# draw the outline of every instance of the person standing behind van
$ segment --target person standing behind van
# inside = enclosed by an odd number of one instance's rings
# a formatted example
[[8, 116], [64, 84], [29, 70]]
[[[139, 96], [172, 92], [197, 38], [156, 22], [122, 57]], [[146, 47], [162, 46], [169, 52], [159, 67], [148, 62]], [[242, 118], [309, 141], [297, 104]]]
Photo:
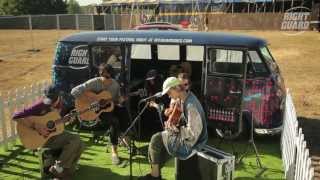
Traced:
[[181, 81], [182, 85], [186, 91], [189, 91], [191, 88], [191, 81], [189, 76], [191, 76], [187, 73], [179, 73], [177, 77], [180, 81]]
[[[99, 77], [92, 78], [84, 83], [77, 86], [72, 89], [71, 93], [76, 99], [82, 96], [86, 96], [87, 98], [95, 101], [99, 101], [99, 99], [95, 99], [94, 93], [99, 93], [102, 91], [109, 91], [115, 104], [120, 104], [124, 102], [124, 98], [120, 96], [120, 86], [117, 81], [113, 79], [114, 70], [111, 65], [107, 64], [100, 64], [99, 67]], [[112, 144], [112, 157], [111, 155], [112, 164], [116, 165], [120, 164], [120, 160], [118, 156], [118, 152], [117, 149], [119, 133], [120, 129], [119, 120], [116, 115], [112, 112], [104, 112], [100, 114], [101, 123], [104, 127], [109, 126], [110, 128], [110, 140]]]

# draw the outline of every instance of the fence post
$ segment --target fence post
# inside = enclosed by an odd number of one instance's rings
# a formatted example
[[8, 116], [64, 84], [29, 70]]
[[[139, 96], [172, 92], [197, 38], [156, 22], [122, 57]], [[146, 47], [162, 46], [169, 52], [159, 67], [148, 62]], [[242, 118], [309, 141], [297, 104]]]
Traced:
[[2, 140], [1, 144], [5, 145], [4, 146], [5, 151], [9, 150], [8, 149], [8, 145], [6, 140], [7, 138], [7, 131], [6, 122], [5, 113], [4, 108], [5, 110], [5, 105], [4, 100], [2, 95], [0, 93], [0, 120], [2, 132], [1, 131], [2, 135]]
[[[10, 124], [10, 135], [9, 139], [14, 139], [16, 135], [15, 124], [13, 120], [12, 121], [11, 116], [15, 109], [17, 104], [18, 104], [17, 101], [19, 97], [18, 98], [19, 94], [18, 89], [16, 89], [16, 90], [12, 92], [9, 94], [8, 95], [8, 108], [9, 116], [8, 120], [10, 121], [9, 126]], [[14, 142], [15, 144], [15, 141], [11, 141]]]
[[56, 16], [56, 26], [57, 30], [60, 30], [60, 16], [58, 13]]
[[104, 19], [103, 17], [104, 21], [104, 30], [107, 30], [106, 18], [106, 14], [103, 15]]
[[93, 32], [95, 29], [94, 16], [95, 15], [91, 14], [91, 18], [92, 24], [91, 22], [92, 28]]
[[61, 30], [60, 23], [60, 15], [58, 14], [56, 14], [56, 25], [57, 33], [57, 37], [56, 41], [58, 41], [60, 38], [60, 28]]
[[234, 4], [233, 0], [232, 1], [231, 7], [232, 5], [231, 9], [232, 7], [232, 16], [234, 12]]
[[32, 21], [32, 17], [30, 14], [28, 17], [29, 28], [31, 40], [31, 51], [35, 50], [34, 45], [33, 32]]
[[79, 30], [79, 14], [75, 14], [76, 30]]
[[113, 12], [112, 16], [113, 18], [112, 22], [113, 20], [113, 30], [117, 29], [116, 28], [115, 19], [115, 14]]

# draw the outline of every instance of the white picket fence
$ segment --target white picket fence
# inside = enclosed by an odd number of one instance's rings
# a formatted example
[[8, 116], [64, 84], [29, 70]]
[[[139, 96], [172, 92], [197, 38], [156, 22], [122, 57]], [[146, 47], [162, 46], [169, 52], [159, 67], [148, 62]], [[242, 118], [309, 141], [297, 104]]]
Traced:
[[42, 82], [33, 84], [27, 87], [26, 87], [5, 93], [0, 94], [0, 145], [4, 146], [5, 149], [8, 149], [9, 145], [9, 143], [14, 142], [17, 138], [17, 132], [15, 126], [15, 122], [11, 120], [13, 119], [11, 117], [15, 110], [20, 109], [21, 109], [26, 106], [31, 104], [33, 102], [43, 94], [43, 90], [48, 86], [48, 81], [44, 81]]
[[285, 174], [286, 179], [291, 180], [314, 180], [314, 170], [311, 164], [311, 159], [309, 156], [309, 151], [306, 146], [306, 142], [304, 139], [304, 135], [301, 128], [298, 125], [297, 117], [295, 109], [292, 98], [288, 90], [287, 92], [286, 103], [284, 118], [283, 129], [281, 140], [282, 158]]

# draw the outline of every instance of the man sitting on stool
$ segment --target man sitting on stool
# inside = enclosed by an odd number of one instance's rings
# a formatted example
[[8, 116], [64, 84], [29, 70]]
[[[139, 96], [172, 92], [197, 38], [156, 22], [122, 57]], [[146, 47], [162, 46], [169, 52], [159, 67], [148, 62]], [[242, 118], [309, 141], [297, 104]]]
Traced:
[[157, 133], [152, 136], [151, 141], [149, 145], [149, 160], [151, 164], [151, 172], [145, 176], [138, 178], [141, 180], [161, 180], [161, 169], [170, 156], [176, 157], [183, 160], [187, 159], [193, 155], [196, 151], [204, 146], [207, 141], [208, 137], [207, 132], [207, 127], [206, 123], [205, 114], [201, 105], [199, 101], [194, 94], [190, 90], [188, 93], [182, 85], [180, 80], [174, 77], [168, 77], [163, 84], [162, 94], [168, 94], [170, 98], [174, 99], [175, 101], [180, 103], [182, 112], [180, 116], [179, 124], [173, 124], [173, 121], [165, 121], [165, 130], [161, 132]]
[[[53, 165], [49, 168], [49, 172], [56, 178], [63, 179], [72, 179], [72, 176], [76, 169], [76, 165], [84, 149], [84, 145], [81, 141], [79, 135], [74, 134], [64, 131], [63, 133], [53, 136], [46, 142], [42, 148], [59, 149], [63, 150], [58, 158], [59, 166]], [[32, 105], [26, 108], [19, 111], [15, 112], [13, 116], [13, 120], [19, 121], [24, 124], [28, 127], [32, 127], [41, 135], [46, 136], [50, 133], [47, 127], [41, 124], [33, 123], [30, 118], [32, 116], [42, 116], [44, 119], [47, 118], [47, 114], [52, 111], [60, 114], [61, 117], [65, 116], [66, 114], [59, 91], [56, 87], [51, 85], [45, 91], [45, 96], [37, 101]]]

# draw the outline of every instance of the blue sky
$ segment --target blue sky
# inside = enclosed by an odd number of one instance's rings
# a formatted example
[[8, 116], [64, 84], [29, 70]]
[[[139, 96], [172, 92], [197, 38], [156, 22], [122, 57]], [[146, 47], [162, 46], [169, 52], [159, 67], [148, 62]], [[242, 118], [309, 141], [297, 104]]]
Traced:
[[76, 0], [80, 5], [81, 6], [87, 5], [90, 4], [98, 4], [102, 2], [102, 0]]

